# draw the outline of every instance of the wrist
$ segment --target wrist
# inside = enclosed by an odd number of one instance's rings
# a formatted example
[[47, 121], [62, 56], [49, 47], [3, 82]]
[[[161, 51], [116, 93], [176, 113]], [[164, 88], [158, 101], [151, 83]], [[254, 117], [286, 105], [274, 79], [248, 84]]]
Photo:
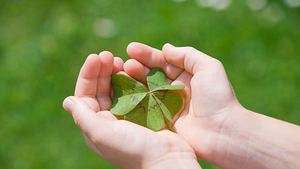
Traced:
[[250, 111], [244, 108], [234, 110], [234, 116], [232, 115], [223, 124], [218, 135], [216, 144], [213, 149], [213, 158], [212, 162], [223, 168], [230, 168], [234, 169], [243, 168], [247, 169], [256, 168], [266, 169], [285, 168], [299, 168], [299, 164], [297, 158], [300, 154], [300, 151], [295, 151], [295, 150], [300, 150], [300, 137], [298, 137], [300, 130], [297, 126]]
[[[211, 152], [209, 161], [225, 168], [236, 168], [248, 168], [243, 166], [238, 165], [239, 162], [243, 163], [246, 159], [243, 157], [247, 156], [248, 143], [253, 134], [250, 130], [255, 130], [253, 124], [253, 114], [242, 106], [234, 106], [230, 111], [219, 127], [219, 131], [215, 131], [215, 140], [214, 145], [211, 146]], [[229, 164], [235, 163], [233, 166]]]

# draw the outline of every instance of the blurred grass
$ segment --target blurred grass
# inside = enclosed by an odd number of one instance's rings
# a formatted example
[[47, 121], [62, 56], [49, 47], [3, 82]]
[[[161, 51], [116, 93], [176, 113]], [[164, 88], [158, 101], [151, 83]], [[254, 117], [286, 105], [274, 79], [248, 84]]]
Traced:
[[[116, 0], [68, 1], [46, 0], [41, 1], [31, 0], [1, 0], [0, 11], [0, 141], [0, 168], [14, 169], [61, 168], [116, 168], [110, 164], [100, 159], [86, 147], [80, 133], [69, 116], [61, 107], [62, 100], [73, 93], [75, 80], [81, 65], [89, 53], [97, 53], [103, 50], [111, 50], [115, 55], [128, 58], [125, 53], [127, 44], [132, 41], [140, 41], [160, 49], [164, 43], [169, 42], [179, 46], [193, 46], [219, 59], [223, 62], [236, 93], [242, 104], [249, 109], [277, 118], [294, 123], [300, 124], [300, 47], [300, 8], [290, 8], [281, 1], [269, 1], [265, 7], [257, 11], [250, 10], [244, 1], [234, 1], [227, 9], [220, 11], [199, 6], [194, 0], [187, 0], [182, 2], [169, 0], [161, 1]], [[203, 168], [217, 168], [203, 162]]]

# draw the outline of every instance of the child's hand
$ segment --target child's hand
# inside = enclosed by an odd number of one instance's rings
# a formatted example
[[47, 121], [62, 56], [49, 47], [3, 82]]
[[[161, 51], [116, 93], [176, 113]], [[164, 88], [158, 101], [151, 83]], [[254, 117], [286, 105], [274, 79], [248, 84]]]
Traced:
[[174, 126], [177, 133], [185, 139], [194, 149], [199, 158], [216, 164], [222, 168], [229, 168], [236, 169], [241, 168], [248, 169], [261, 168], [259, 169], [299, 168], [300, 164], [298, 158], [300, 155], [300, 127], [249, 111], [241, 106], [235, 96], [221, 62], [191, 47], [176, 47], [166, 44], [161, 51], [139, 43], [131, 43], [127, 49], [128, 54], [132, 59], [127, 61], [124, 65], [125, 72], [135, 79], [145, 82], [146, 75], [150, 67], [161, 67], [166, 73], [169, 79], [172, 84], [185, 84], [186, 100], [185, 108], [180, 117], [174, 122]]
[[137, 168], [141, 169], [146, 168], [201, 168], [198, 164], [192, 148], [182, 139], [175, 134], [167, 130], [155, 132], [143, 127], [124, 120], [117, 120], [108, 110], [111, 104], [111, 75], [122, 70], [123, 62], [120, 58], [115, 57], [109, 52], [103, 52], [98, 55], [94, 54], [89, 56], [82, 67], [78, 78], [75, 92], [75, 96], [68, 97], [64, 101], [63, 107], [72, 114], [75, 122], [82, 131], [88, 145], [94, 151], [105, 159], [122, 168], [126, 168], [133, 169]]
[[233, 109], [239, 109], [240, 105], [235, 97], [222, 65], [219, 61], [202, 53], [191, 47], [177, 47], [167, 44], [164, 46], [162, 52], [160, 51], [145, 45], [137, 43], [131, 43], [126, 50], [132, 59], [127, 61], [124, 65], [125, 72], [134, 78], [143, 82], [145, 81], [145, 76], [151, 67], [160, 67], [164, 69], [172, 84], [185, 84], [186, 100], [185, 108], [181, 115], [177, 120], [174, 125], [176, 132], [187, 140], [196, 151], [198, 156], [207, 160], [212, 161], [213, 147], [216, 146], [218, 139], [218, 133], [221, 132], [222, 126], [226, 121], [228, 114], [233, 112]]

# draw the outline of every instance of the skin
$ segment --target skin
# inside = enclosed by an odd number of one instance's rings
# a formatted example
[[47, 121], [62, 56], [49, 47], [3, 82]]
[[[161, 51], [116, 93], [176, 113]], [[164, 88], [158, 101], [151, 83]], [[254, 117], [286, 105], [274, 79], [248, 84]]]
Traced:
[[105, 51], [98, 54], [92, 54], [88, 56], [80, 71], [77, 82], [74, 96], [67, 97], [64, 101], [63, 106], [66, 110], [70, 112], [76, 124], [82, 131], [88, 146], [100, 156], [110, 162], [121, 168], [128, 169], [162, 169], [168, 167], [178, 169], [184, 168], [195, 169], [200, 169], [194, 150], [179, 136], [167, 130], [156, 132], [130, 122], [122, 120], [118, 120], [108, 110], [111, 104], [111, 76], [112, 74], [123, 70], [123, 62], [120, 58], [114, 57], [112, 53]]
[[124, 65], [125, 72], [132, 77], [142, 82], [145, 82], [147, 72], [153, 67], [159, 67], [164, 69], [171, 84], [185, 84], [186, 99], [185, 108], [178, 119], [173, 124], [177, 134], [183, 138], [192, 146], [196, 153], [198, 158], [215, 164], [225, 169], [263, 169], [300, 168], [300, 163], [298, 159], [300, 156], [300, 127], [253, 112], [243, 107], [238, 101], [231, 86], [221, 62], [191, 47], [175, 47], [169, 44], [164, 45], [161, 51], [140, 43], [130, 43], [127, 49], [127, 53], [132, 59], [128, 60]]

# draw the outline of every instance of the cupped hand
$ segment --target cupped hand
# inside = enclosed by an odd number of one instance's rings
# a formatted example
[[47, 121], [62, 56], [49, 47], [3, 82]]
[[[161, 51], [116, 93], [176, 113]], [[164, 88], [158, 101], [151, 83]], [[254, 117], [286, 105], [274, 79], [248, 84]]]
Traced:
[[75, 96], [68, 97], [64, 100], [63, 107], [72, 114], [75, 122], [82, 131], [86, 141], [89, 147], [105, 159], [122, 168], [180, 168], [184, 167], [191, 168], [199, 168], [193, 149], [182, 139], [172, 132], [165, 130], [158, 132], [154, 132], [148, 129], [130, 122], [118, 119], [108, 111], [111, 104], [111, 74], [122, 71], [123, 67], [123, 61], [119, 58], [115, 57], [109, 52], [105, 51], [98, 54], [93, 54], [89, 55], [81, 69], [78, 78], [75, 91]]
[[175, 47], [169, 44], [164, 45], [162, 51], [140, 43], [134, 42], [128, 45], [127, 52], [131, 59], [124, 63], [124, 71], [132, 77], [142, 82], [146, 82], [146, 75], [149, 71], [150, 68], [159, 67], [163, 69], [168, 77], [171, 84], [185, 84], [185, 88], [186, 98], [185, 107], [183, 111], [174, 123], [175, 131], [189, 143], [193, 147], [196, 152], [198, 157], [207, 161], [214, 162], [216, 158], [221, 158], [213, 152], [217, 148], [218, 143], [221, 139], [222, 127], [224, 123], [229, 123], [230, 119], [235, 116], [233, 113], [235, 109], [240, 109], [241, 107], [235, 96], [227, 77], [225, 71], [221, 62], [191, 47]]

